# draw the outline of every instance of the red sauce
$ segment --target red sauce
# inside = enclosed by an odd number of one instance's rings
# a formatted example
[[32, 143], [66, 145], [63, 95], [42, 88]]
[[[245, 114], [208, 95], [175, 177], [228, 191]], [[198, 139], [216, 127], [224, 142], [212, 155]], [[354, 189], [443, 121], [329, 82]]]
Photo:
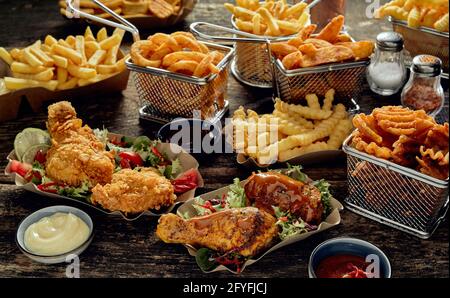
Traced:
[[364, 272], [368, 264], [363, 257], [352, 255], [334, 255], [326, 258], [320, 262], [315, 272], [318, 278], [367, 278], [366, 272]]

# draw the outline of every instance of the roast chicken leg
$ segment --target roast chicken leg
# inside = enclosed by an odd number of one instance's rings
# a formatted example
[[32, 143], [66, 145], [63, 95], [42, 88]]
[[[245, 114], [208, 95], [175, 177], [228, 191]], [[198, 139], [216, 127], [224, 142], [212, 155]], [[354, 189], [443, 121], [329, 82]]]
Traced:
[[324, 207], [321, 200], [321, 192], [313, 185], [301, 182], [276, 172], [266, 172], [253, 174], [245, 185], [245, 191], [248, 201], [248, 205], [252, 205], [269, 213], [274, 214], [273, 206], [277, 206], [283, 211], [288, 211], [293, 215], [298, 216], [308, 223], [316, 224], [321, 222]]
[[233, 251], [243, 256], [253, 256], [270, 244], [278, 232], [278, 228], [275, 224], [276, 221], [274, 217], [266, 212], [253, 207], [229, 209], [205, 216], [185, 220], [174, 214], [169, 214], [163, 215], [160, 219], [157, 227], [156, 234], [160, 239], [167, 243], [178, 243], [189, 244], [198, 247], [206, 247], [224, 253]]

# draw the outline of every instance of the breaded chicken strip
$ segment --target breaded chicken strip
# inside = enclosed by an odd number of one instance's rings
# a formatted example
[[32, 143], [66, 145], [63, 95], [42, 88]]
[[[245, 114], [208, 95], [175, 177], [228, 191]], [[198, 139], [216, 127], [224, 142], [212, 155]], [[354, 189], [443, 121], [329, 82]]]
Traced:
[[112, 182], [103, 186], [99, 184], [92, 189], [92, 194], [91, 199], [92, 203], [101, 205], [102, 207], [111, 211], [121, 211], [127, 213], [137, 213], [152, 209], [158, 210], [162, 207], [172, 205], [176, 198], [173, 187], [169, 180], [160, 174], [157, 170], [150, 168], [141, 168], [137, 170], [123, 169], [113, 174]]
[[62, 101], [48, 106], [48, 118], [47, 127], [52, 139], [52, 146], [47, 153], [46, 172], [49, 177], [57, 182], [66, 184], [70, 186], [77, 187], [81, 186], [84, 182], [88, 182], [92, 187], [98, 183], [105, 184], [111, 181], [115, 166], [113, 154], [105, 150], [105, 145], [96, 137], [91, 128], [86, 125], [82, 127], [82, 120], [77, 118], [76, 111], [68, 101]]

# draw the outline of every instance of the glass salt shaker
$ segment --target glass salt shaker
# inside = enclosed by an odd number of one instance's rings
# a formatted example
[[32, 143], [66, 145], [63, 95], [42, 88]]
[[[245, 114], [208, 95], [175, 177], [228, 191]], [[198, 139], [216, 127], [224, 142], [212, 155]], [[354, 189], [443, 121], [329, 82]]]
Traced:
[[431, 117], [437, 115], [441, 110], [444, 104], [445, 98], [443, 89], [440, 83], [440, 80], [442, 72], [442, 61], [437, 57], [429, 55], [421, 55], [414, 57], [410, 68], [411, 72], [409, 80], [402, 91], [401, 98], [402, 105], [417, 110], [424, 109]]
[[404, 63], [403, 46], [403, 37], [399, 34], [395, 32], [385, 32], [378, 34], [376, 40], [376, 48], [375, 53], [367, 70], [367, 79], [371, 90], [376, 93], [384, 96], [388, 96], [397, 93], [401, 88], [403, 86], [406, 79], [406, 68]]

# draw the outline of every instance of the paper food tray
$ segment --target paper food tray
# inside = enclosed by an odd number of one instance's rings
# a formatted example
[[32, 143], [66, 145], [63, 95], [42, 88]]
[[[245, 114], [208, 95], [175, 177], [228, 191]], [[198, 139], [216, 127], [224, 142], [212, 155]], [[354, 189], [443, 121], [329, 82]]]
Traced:
[[[151, 216], [158, 217], [163, 214], [171, 212], [176, 206], [194, 197], [196, 188], [177, 196], [175, 203], [170, 207], [159, 210], [159, 212], [154, 212], [149, 210], [138, 214], [128, 214], [118, 211], [109, 211], [82, 199], [77, 199], [64, 196], [39, 190], [35, 184], [28, 182], [20, 176], [10, 171], [11, 161], [16, 159], [14, 150], [7, 156], [8, 164], [5, 169], [5, 174], [13, 178], [16, 185], [25, 190], [45, 196], [57, 199], [61, 199], [80, 203], [95, 209], [107, 215], [117, 215], [121, 216], [128, 221], [132, 221], [137, 219], [142, 216]], [[168, 157], [172, 160], [178, 157], [183, 171], [184, 172], [192, 168], [197, 169], [199, 165], [196, 159], [179, 146], [175, 144], [167, 143], [159, 143], [156, 147], [158, 151], [166, 153]], [[198, 180], [199, 182], [197, 187], [203, 187], [203, 180], [200, 174], [198, 172]], [[122, 135], [110, 133], [108, 138], [122, 137]]]
[[[126, 89], [128, 83], [129, 71], [130, 70], [126, 69], [125, 70], [113, 76], [101, 81], [88, 85], [65, 90], [53, 91], [40, 87], [30, 88], [15, 90], [0, 96], [0, 122], [11, 120], [17, 118], [20, 105], [23, 98], [27, 98], [26, 99], [34, 112], [39, 112], [44, 102], [51, 100], [69, 100], [86, 96], [88, 96], [118, 92]], [[11, 76], [11, 72], [8, 65], [0, 58], [0, 78], [7, 76]], [[120, 50], [118, 54], [118, 59], [124, 58], [124, 53]]]
[[[279, 242], [271, 247], [263, 253], [251, 259], [247, 260], [241, 268], [242, 273], [246, 267], [255, 263], [271, 252], [293, 243], [303, 240], [315, 234], [326, 230], [339, 224], [341, 220], [340, 213], [343, 209], [343, 205], [333, 197], [331, 200], [332, 211], [325, 220], [321, 222], [317, 229], [313, 231], [296, 235]], [[192, 206], [194, 202], [193, 198], [187, 201], [180, 206], [177, 211], [177, 214], [182, 217], [183, 214], [193, 215], [197, 214]], [[229, 191], [229, 186], [228, 186], [200, 195], [202, 198], [208, 200], [217, 197], [221, 197]], [[221, 265], [210, 271], [202, 271], [208, 273], [220, 271], [228, 271], [235, 274], [238, 273], [222, 265]], [[185, 245], [190, 255], [195, 257], [197, 252], [196, 248], [190, 245]], [[246, 179], [240, 183], [243, 185], [248, 181]]]

